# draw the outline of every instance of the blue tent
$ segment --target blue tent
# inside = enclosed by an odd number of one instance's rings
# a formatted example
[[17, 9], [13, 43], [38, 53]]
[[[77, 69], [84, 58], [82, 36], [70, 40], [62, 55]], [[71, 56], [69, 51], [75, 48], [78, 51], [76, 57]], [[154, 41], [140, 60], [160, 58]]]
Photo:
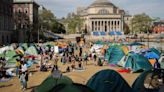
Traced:
[[148, 70], [152, 68], [152, 66], [146, 57], [143, 56], [138, 54], [131, 54], [129, 55], [124, 67], [126, 68], [130, 68], [133, 72], [137, 72], [139, 70]]
[[89, 80], [86, 85], [94, 90], [94, 92], [135, 92], [132, 89], [122, 77], [120, 74], [113, 70], [107, 69], [105, 70], [103, 70], [98, 72], [92, 76]]
[[105, 57], [105, 59], [107, 59], [110, 64], [117, 64], [122, 58], [125, 54], [124, 53], [122, 49], [120, 48], [122, 47], [116, 46], [110, 46], [107, 50]]
[[149, 59], [159, 59], [161, 57], [159, 55], [154, 52], [148, 52], [143, 56]]
[[150, 48], [149, 51], [151, 51], [155, 53], [160, 56], [160, 52], [156, 49], [154, 48]]

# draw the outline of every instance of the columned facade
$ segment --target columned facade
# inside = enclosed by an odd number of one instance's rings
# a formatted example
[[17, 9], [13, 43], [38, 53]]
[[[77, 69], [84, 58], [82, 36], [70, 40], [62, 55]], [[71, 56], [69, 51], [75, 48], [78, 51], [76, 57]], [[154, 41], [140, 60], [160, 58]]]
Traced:
[[91, 5], [86, 8], [81, 8], [79, 7], [77, 11], [77, 14], [81, 16], [81, 18], [86, 19], [84, 23], [84, 25], [87, 25], [87, 27], [83, 27], [89, 32], [103, 32], [118, 31], [123, 32], [123, 27], [125, 22], [124, 19], [125, 14], [124, 10], [120, 9], [108, 0], [96, 0], [96, 1], [91, 4]]
[[91, 29], [89, 30], [94, 31], [103, 31], [107, 32], [114, 31], [121, 31], [121, 24], [122, 24], [120, 19], [91, 19], [90, 21], [91, 25], [90, 23], [91, 27], [90, 26]]

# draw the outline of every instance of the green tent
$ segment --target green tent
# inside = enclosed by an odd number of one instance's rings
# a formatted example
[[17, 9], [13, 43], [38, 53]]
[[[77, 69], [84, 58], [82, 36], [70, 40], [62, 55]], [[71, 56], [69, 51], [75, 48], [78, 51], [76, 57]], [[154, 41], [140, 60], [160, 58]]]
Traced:
[[6, 52], [5, 55], [6, 60], [10, 60], [11, 59], [16, 55], [17, 55], [15, 51], [14, 50], [10, 50]]
[[11, 68], [12, 66], [12, 68], [16, 67], [16, 58], [12, 58], [8, 60], [7, 61], [5, 65], [6, 68]]
[[68, 85], [73, 83], [73, 82], [70, 78], [66, 76], [62, 76], [62, 77], [58, 79], [57, 78], [53, 78], [51, 75], [45, 79], [35, 90], [34, 92], [48, 92], [53, 89], [56, 85], [61, 84], [68, 84]]
[[110, 46], [107, 50], [105, 57], [105, 59], [107, 59], [110, 64], [117, 64], [123, 57], [125, 55], [121, 47], [116, 45], [112, 46]]
[[48, 92], [95, 92], [93, 90], [85, 85], [74, 83], [70, 85], [60, 84], [56, 86], [50, 91]]
[[155, 73], [151, 70], [146, 70], [148, 71], [145, 71], [139, 76], [137, 78], [134, 82], [132, 86], [133, 90], [137, 92], [164, 92], [162, 91], [158, 91], [160, 90], [160, 86], [163, 85], [164, 85], [164, 84], [161, 83], [163, 82], [159, 82], [157, 78], [158, 75], [162, 74], [162, 72], [158, 73], [155, 74], [153, 78], [152, 74]]
[[105, 42], [101, 41], [96, 41], [95, 44], [99, 44], [102, 45], [107, 44]]
[[133, 72], [137, 72], [139, 70], [148, 70], [152, 68], [152, 66], [147, 58], [141, 55], [134, 53], [135, 54], [131, 54], [129, 55], [124, 67], [126, 68], [130, 68]]
[[0, 54], [0, 57], [4, 57], [5, 56], [2, 52], [2, 54]]
[[105, 70], [103, 70], [98, 72], [92, 76], [89, 80], [86, 85], [94, 90], [94, 92], [135, 92], [132, 89], [122, 77], [120, 74], [113, 70], [107, 69]]
[[36, 46], [32, 46], [28, 48], [25, 52], [26, 55], [32, 55], [37, 56], [38, 54], [38, 52], [36, 48], [34, 47]]

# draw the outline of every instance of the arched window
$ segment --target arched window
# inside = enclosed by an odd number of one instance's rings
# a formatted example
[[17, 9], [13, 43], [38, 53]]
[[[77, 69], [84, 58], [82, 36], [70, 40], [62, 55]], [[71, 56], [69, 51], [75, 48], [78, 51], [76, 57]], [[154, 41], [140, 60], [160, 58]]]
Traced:
[[25, 14], [29, 13], [28, 12], [28, 8], [25, 8], [24, 11]]
[[105, 15], [109, 14], [109, 11], [105, 9], [100, 9], [102, 10], [99, 10], [98, 14]]

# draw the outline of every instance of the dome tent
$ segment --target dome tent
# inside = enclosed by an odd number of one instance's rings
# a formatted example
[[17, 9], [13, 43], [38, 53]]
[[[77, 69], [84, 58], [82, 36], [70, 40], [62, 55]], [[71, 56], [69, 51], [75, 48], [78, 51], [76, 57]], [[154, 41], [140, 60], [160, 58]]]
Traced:
[[130, 68], [133, 72], [137, 72], [139, 70], [148, 70], [152, 68], [152, 66], [150, 62], [149, 62], [147, 58], [141, 55], [134, 53], [135, 54], [131, 54], [129, 55], [124, 67], [126, 68]]
[[91, 77], [87, 83], [87, 86], [91, 88], [96, 92], [134, 92], [132, 89], [122, 77], [120, 74], [113, 70], [107, 69], [105, 70], [103, 70], [98, 72]]
[[163, 83], [159, 81], [158, 82], [157, 76], [161, 74], [164, 74], [164, 70], [162, 73], [162, 69], [160, 73], [156, 74], [155, 75], [153, 78], [152, 74], [154, 73], [153, 70], [148, 70], [144, 72], [139, 76], [138, 77], [134, 82], [132, 86], [133, 90], [137, 92], [164, 92], [162, 91], [158, 91], [162, 89], [162, 86], [160, 85], [164, 85], [164, 83]]

